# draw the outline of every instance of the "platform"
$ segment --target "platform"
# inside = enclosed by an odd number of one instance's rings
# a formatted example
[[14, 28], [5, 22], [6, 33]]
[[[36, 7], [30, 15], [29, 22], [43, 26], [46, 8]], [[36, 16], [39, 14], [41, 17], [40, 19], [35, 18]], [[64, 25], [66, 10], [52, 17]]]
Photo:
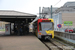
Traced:
[[3, 35], [5, 35], [5, 31], [0, 31], [0, 36]]
[[33, 35], [28, 35], [26, 36], [0, 36], [0, 50], [48, 50], [48, 49], [38, 38]]

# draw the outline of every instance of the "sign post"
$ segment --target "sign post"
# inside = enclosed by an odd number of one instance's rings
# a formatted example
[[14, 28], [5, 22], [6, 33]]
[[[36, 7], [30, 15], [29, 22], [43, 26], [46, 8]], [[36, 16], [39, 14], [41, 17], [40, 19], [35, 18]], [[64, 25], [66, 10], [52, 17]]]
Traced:
[[72, 26], [73, 24], [73, 22], [71, 21], [64, 21], [64, 25], [67, 26], [68, 26], [68, 33], [69, 31], [69, 26]]
[[60, 24], [58, 24], [57, 27], [60, 28], [63, 26]]
[[73, 24], [73, 22], [71, 21], [64, 21], [64, 26], [69, 26], [67, 25], [72, 26]]
[[60, 29], [62, 26], [63, 25], [59, 24], [57, 26], [59, 29], [60, 31]]

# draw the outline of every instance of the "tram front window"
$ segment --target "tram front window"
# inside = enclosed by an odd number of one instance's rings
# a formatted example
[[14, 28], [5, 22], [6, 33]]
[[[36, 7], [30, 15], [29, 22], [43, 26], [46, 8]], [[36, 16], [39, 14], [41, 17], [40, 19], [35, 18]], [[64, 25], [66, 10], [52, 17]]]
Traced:
[[53, 23], [51, 22], [42, 22], [41, 25], [42, 30], [53, 30]]

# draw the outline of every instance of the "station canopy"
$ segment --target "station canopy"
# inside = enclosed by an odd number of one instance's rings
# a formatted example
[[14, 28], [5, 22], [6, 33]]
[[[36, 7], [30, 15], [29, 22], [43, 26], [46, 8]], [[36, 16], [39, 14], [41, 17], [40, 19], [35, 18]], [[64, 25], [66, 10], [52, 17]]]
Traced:
[[27, 20], [35, 19], [36, 17], [36, 15], [26, 13], [22, 12], [20, 12], [12, 10], [0, 10], [0, 21], [12, 22], [24, 20], [24, 21]]

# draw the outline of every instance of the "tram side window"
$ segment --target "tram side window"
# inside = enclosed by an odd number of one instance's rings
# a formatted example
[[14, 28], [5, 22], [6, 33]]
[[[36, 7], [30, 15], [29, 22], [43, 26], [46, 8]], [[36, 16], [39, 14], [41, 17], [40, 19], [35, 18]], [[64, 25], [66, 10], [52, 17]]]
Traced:
[[39, 23], [39, 29], [41, 32], [41, 23]]

